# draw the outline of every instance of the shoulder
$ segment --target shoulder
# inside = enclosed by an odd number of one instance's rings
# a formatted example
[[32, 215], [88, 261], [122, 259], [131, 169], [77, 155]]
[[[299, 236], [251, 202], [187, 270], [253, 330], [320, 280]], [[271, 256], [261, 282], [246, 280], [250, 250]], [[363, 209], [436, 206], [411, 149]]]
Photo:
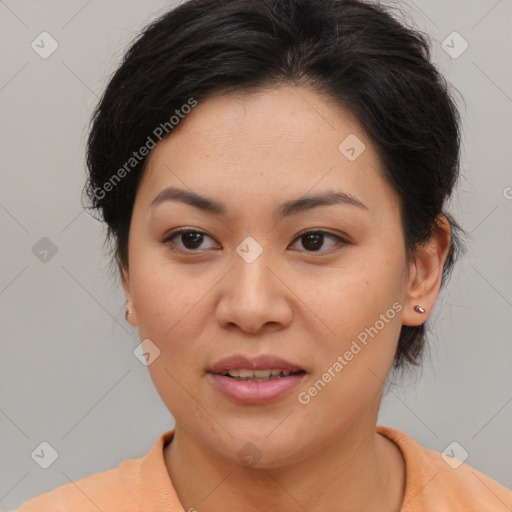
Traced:
[[132, 495], [130, 487], [125, 486], [126, 479], [130, 479], [128, 475], [134, 472], [141, 459], [129, 459], [121, 463], [118, 467], [90, 475], [61, 485], [50, 491], [31, 498], [18, 507], [14, 512], [49, 512], [66, 511], [71, 509], [83, 512], [106, 510], [114, 506], [123, 506], [128, 507], [133, 506], [137, 499]]
[[123, 510], [140, 511], [161, 509], [172, 510], [179, 510], [177, 498], [174, 492], [163, 458], [163, 450], [166, 444], [172, 439], [173, 431], [168, 431], [160, 436], [146, 455], [138, 458], [127, 459], [114, 468], [87, 476], [77, 480], [65, 483], [48, 492], [38, 495], [21, 504], [14, 512], [68, 512], [72, 510], [83, 512], [107, 512]]
[[484, 510], [488, 512], [500, 512], [512, 510], [512, 491], [493, 479], [455, 458], [424, 447], [407, 434], [391, 427], [377, 426], [377, 432], [388, 438], [398, 446], [402, 453], [406, 466], [406, 490], [401, 512], [412, 512], [430, 510], [438, 512], [479, 512]]

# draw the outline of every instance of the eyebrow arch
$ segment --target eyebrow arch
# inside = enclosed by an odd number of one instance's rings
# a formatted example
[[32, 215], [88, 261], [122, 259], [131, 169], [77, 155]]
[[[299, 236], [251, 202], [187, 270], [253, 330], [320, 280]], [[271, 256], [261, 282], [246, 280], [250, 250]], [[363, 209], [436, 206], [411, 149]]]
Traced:
[[[368, 211], [367, 206], [353, 196], [343, 192], [327, 191], [327, 192], [306, 196], [296, 199], [287, 201], [277, 207], [273, 215], [283, 218], [321, 206], [339, 204], [354, 206]], [[207, 197], [188, 191], [174, 187], [168, 187], [160, 192], [153, 200], [150, 205], [150, 208], [154, 208], [160, 204], [167, 201], [178, 201], [187, 204], [203, 211], [218, 215], [226, 216], [227, 212], [226, 206], [222, 203]]]

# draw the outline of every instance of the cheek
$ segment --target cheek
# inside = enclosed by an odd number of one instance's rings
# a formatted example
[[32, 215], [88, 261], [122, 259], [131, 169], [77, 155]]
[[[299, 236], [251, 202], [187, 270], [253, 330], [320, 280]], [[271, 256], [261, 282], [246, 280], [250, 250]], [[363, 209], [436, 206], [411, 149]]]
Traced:
[[325, 294], [309, 295], [311, 310], [316, 311], [324, 322], [315, 322], [318, 327], [306, 334], [314, 343], [315, 372], [305, 387], [300, 390], [299, 402], [302, 414], [306, 415], [311, 428], [325, 429], [326, 416], [330, 423], [338, 428], [340, 424], [350, 425], [376, 397], [382, 388], [392, 366], [401, 327], [400, 312], [402, 308], [399, 298], [397, 285], [392, 272], [382, 273], [374, 269], [360, 274], [356, 273], [325, 281]]
[[201, 331], [202, 327], [201, 317], [204, 321], [206, 302], [205, 297], [209, 288], [207, 279], [203, 276], [192, 276], [184, 270], [172, 265], [167, 262], [158, 261], [154, 259], [134, 261], [132, 281], [132, 293], [140, 334], [146, 338], [154, 339], [159, 344], [164, 345], [166, 350], [171, 349], [173, 345], [185, 341], [190, 346]]
[[[316, 278], [302, 278], [296, 281], [297, 293], [308, 307], [310, 320], [304, 327], [305, 336], [314, 342], [314, 356], [317, 370], [313, 382], [320, 378], [321, 398], [316, 402], [320, 408], [328, 403], [337, 404], [345, 410], [357, 410], [375, 393], [385, 380], [393, 362], [401, 326], [403, 275], [404, 258], [390, 250], [379, 249], [374, 251], [362, 251], [345, 260], [344, 265], [327, 274], [317, 273]], [[330, 382], [324, 388], [323, 381]]]
[[[149, 374], [159, 395], [173, 415], [180, 417], [185, 414], [200, 418], [204, 413], [199, 406], [190, 400], [190, 392], [199, 395], [196, 389], [198, 377], [204, 369], [200, 344], [204, 336], [204, 323], [208, 315], [205, 294], [211, 286], [203, 279], [186, 276], [183, 271], [178, 271], [167, 263], [158, 265], [153, 261], [145, 266], [141, 260], [133, 265], [132, 294], [136, 311], [140, 340], [149, 339], [160, 349], [159, 356], [148, 367]], [[208, 418], [202, 418], [206, 423]]]
[[[355, 251], [337, 267], [328, 272], [323, 269], [308, 272], [294, 278], [294, 291], [301, 299], [318, 329], [322, 329], [333, 338], [347, 339], [357, 335], [359, 331], [375, 323], [395, 302], [403, 300], [404, 277], [403, 273], [404, 259], [397, 254], [373, 251]], [[396, 314], [389, 315], [395, 319]]]

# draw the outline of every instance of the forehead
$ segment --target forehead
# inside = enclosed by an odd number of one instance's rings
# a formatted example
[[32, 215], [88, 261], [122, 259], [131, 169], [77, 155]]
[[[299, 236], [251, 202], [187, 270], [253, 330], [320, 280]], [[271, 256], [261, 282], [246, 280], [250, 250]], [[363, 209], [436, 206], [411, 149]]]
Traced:
[[355, 116], [332, 100], [305, 87], [283, 86], [249, 93], [237, 92], [217, 95], [201, 102], [181, 121], [178, 129], [156, 146], [150, 153], [138, 195], [140, 201], [150, 202], [159, 191], [173, 184], [196, 191], [216, 191], [225, 198], [235, 191], [242, 196], [244, 192], [254, 197], [278, 197], [287, 191], [294, 197], [311, 190], [337, 187], [362, 199], [373, 193], [393, 194], [381, 176], [377, 155], [371, 142]]

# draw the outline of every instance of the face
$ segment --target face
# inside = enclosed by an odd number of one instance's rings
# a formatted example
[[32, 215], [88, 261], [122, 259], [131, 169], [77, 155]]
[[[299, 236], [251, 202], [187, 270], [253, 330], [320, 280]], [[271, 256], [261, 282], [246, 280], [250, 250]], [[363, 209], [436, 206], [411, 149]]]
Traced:
[[[370, 140], [352, 114], [305, 87], [284, 86], [255, 94], [230, 93], [213, 97], [196, 106], [172, 135], [152, 149], [136, 197], [129, 236], [129, 268], [124, 273], [124, 288], [132, 310], [131, 323], [139, 328], [141, 340], [149, 339], [161, 353], [148, 367], [157, 390], [181, 430], [222, 457], [238, 465], [245, 450], [253, 451], [261, 466], [272, 467], [308, 458], [349, 432], [357, 424], [374, 426], [384, 382], [393, 362], [407, 297], [409, 268], [406, 259], [398, 197], [381, 175], [378, 158]], [[245, 356], [250, 362], [232, 361], [232, 367], [251, 370], [254, 357], [267, 356], [259, 367], [282, 369], [284, 361], [300, 373], [270, 381], [266, 373], [258, 374], [265, 382], [245, 382], [212, 373], [227, 368], [218, 362], [229, 356]], [[209, 199], [195, 206], [166, 189], [172, 188]]]

